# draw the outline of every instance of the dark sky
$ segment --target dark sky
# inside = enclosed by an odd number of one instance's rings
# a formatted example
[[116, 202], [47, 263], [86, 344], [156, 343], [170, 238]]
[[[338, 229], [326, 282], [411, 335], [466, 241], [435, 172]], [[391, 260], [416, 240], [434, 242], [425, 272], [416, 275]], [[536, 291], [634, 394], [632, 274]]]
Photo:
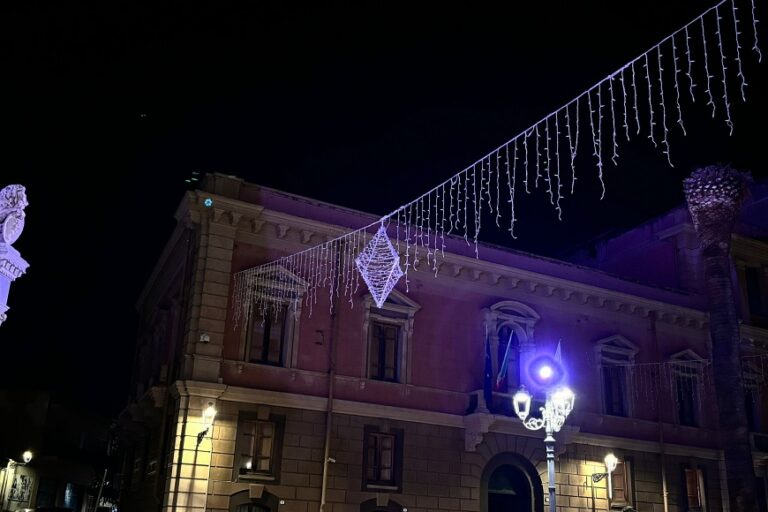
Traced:
[[[473, 3], [396, 6], [390, 3], [317, 3], [310, 9], [283, 2], [210, 2], [206, 5], [151, 0], [143, 2], [4, 2], [0, 9], [2, 109], [0, 113], [0, 185], [17, 182], [28, 186], [27, 228], [16, 246], [31, 265], [28, 273], [11, 287], [9, 321], [0, 327], [3, 373], [7, 386], [44, 388], [108, 414], [124, 406], [135, 334], [134, 303], [173, 226], [172, 215], [192, 171], [237, 174], [250, 181], [376, 213], [384, 213], [416, 197], [539, 119], [688, 21], [713, 2], [675, 1], [616, 2], [608, 1], [506, 2], [506, 7]], [[520, 205], [519, 240], [493, 237], [518, 249], [556, 255], [586, 239], [648, 219], [682, 201], [680, 180], [696, 166], [722, 161], [766, 177], [765, 129], [766, 101], [764, 73], [745, 44], [744, 55], [749, 86], [746, 107], [733, 95], [734, 136], [730, 138], [722, 118], [710, 120], [701, 98], [695, 106], [686, 105], [689, 137], [672, 130], [673, 169], [643, 137], [621, 146], [620, 167], [607, 166], [608, 197], [600, 203], [594, 169], [585, 159], [576, 196], [563, 201], [564, 221], [558, 222], [543, 194], [527, 196]]]

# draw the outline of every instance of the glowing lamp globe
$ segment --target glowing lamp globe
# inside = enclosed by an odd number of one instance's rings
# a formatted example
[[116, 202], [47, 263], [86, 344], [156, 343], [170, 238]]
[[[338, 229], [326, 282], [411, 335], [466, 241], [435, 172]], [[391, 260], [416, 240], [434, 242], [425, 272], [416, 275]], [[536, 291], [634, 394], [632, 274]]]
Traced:
[[529, 416], [532, 398], [525, 388], [522, 388], [513, 395], [513, 405], [515, 412], [520, 419], [524, 420]]
[[208, 406], [203, 412], [203, 423], [206, 429], [212, 425], [217, 412], [215, 408], [211, 402]]
[[28, 450], [24, 452], [22, 456], [24, 461], [24, 463], [29, 463], [32, 459], [33, 457], [33, 453], [30, 451]]
[[567, 387], [562, 387], [555, 391], [551, 396], [553, 403], [557, 409], [561, 411], [566, 415], [573, 409], [575, 398], [574, 393]]
[[616, 468], [618, 461], [617, 457], [612, 453], [608, 453], [610, 454], [607, 454], [604, 460], [606, 467], [606, 468], [609, 473], [613, 472]]
[[549, 380], [552, 376], [554, 372], [553, 371], [552, 367], [546, 364], [539, 367], [538, 372], [539, 377], [543, 380]]

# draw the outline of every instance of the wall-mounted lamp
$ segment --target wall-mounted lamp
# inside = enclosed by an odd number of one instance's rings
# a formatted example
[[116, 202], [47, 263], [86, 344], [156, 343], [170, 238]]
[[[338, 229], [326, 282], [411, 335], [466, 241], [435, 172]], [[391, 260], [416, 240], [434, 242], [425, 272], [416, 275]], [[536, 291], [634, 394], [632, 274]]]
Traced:
[[611, 476], [612, 472], [617, 468], [618, 460], [613, 453], [608, 453], [604, 460], [607, 472], [605, 473], [596, 473], [591, 475], [593, 483], [596, 483], [607, 477], [607, 484], [608, 496], [609, 500], [612, 499], [612, 480]]
[[210, 335], [206, 333], [201, 333], [200, 336], [200, 342], [205, 343], [207, 343], [206, 344], [210, 342]]
[[215, 408], [213, 402], [209, 402], [207, 407], [204, 410], [202, 416], [202, 421], [204, 429], [198, 434], [197, 439], [198, 447], [202, 440], [206, 436], [213, 425], [214, 419], [217, 413]]

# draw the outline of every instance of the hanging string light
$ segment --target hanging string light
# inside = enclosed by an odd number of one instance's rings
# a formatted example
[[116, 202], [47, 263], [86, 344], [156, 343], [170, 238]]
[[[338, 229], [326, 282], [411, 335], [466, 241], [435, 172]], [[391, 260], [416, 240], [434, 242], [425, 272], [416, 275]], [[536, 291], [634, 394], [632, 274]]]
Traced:
[[[671, 80], [675, 99], [676, 121], [685, 135], [680, 93], [677, 36], [684, 38], [687, 81], [691, 102], [695, 102], [696, 72], [694, 66], [697, 56], [702, 60], [707, 105], [715, 118], [716, 106], [710, 69], [707, 26], [711, 24], [720, 58], [723, 112], [728, 126], [733, 129], [728, 88], [727, 59], [732, 58], [736, 64], [735, 77], [739, 82], [742, 99], [746, 99], [746, 85], [741, 52], [742, 31], [735, 0], [722, 0], [577, 96], [424, 194], [372, 223], [294, 254], [236, 273], [234, 286], [235, 322], [257, 310], [263, 317], [279, 314], [285, 303], [297, 303], [302, 299], [311, 312], [320, 301], [317, 288], [328, 287], [328, 308], [333, 308], [335, 299], [345, 297], [352, 307], [361, 278], [360, 257], [366, 250], [372, 266], [378, 258], [386, 258], [389, 265], [393, 254], [403, 261], [402, 274], [408, 291], [409, 272], [427, 269], [437, 277], [445, 249], [445, 235], [463, 237], [479, 259], [479, 237], [482, 227], [483, 200], [499, 227], [505, 214], [499, 207], [504, 193], [510, 206], [508, 232], [515, 239], [517, 176], [518, 160], [522, 159], [524, 192], [531, 194], [530, 176], [535, 169], [534, 189], [542, 178], [547, 182], [546, 193], [558, 219], [562, 218], [560, 151], [561, 121], [565, 123], [564, 135], [568, 143], [571, 173], [570, 192], [574, 195], [577, 178], [576, 163], [581, 125], [585, 122], [579, 115], [585, 101], [602, 200], [606, 192], [603, 170], [603, 127], [603, 116], [610, 115], [611, 162], [618, 164], [617, 109], [617, 85], [621, 86], [621, 122], [625, 136], [629, 140], [629, 109], [633, 109], [636, 134], [641, 132], [640, 91], [636, 77], [636, 65], [642, 66], [646, 81], [648, 137], [656, 148], [657, 117], [653, 104], [658, 101], [660, 121], [661, 151], [672, 166], [664, 82]], [[721, 6], [730, 1], [734, 43], [732, 55], [727, 55], [721, 21]], [[371, 293], [384, 300], [393, 283], [385, 280], [386, 286], [377, 285], [377, 279], [362, 275]], [[762, 58], [757, 35], [757, 15], [755, 1], [751, 0], [751, 24], [754, 40], [752, 49], [759, 62]], [[673, 69], [666, 72], [663, 66], [663, 46], [670, 47]], [[701, 48], [695, 51], [691, 44], [691, 32], [701, 31]], [[384, 251], [384, 237], [394, 237], [392, 248]], [[507, 179], [507, 188], [500, 186], [502, 167]], [[655, 58], [655, 71], [651, 71], [650, 57]], [[654, 99], [654, 81], [659, 89]], [[422, 257], [427, 265], [420, 265]]]

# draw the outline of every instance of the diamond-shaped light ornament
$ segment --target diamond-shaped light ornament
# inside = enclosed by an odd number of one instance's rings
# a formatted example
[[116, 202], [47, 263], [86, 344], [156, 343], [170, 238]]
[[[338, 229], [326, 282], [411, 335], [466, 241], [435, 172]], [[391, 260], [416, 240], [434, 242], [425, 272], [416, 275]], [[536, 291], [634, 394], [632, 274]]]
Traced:
[[382, 225], [366, 247], [355, 259], [358, 270], [363, 278], [376, 304], [380, 308], [403, 274], [400, 265], [400, 259], [387, 234], [384, 226]]

